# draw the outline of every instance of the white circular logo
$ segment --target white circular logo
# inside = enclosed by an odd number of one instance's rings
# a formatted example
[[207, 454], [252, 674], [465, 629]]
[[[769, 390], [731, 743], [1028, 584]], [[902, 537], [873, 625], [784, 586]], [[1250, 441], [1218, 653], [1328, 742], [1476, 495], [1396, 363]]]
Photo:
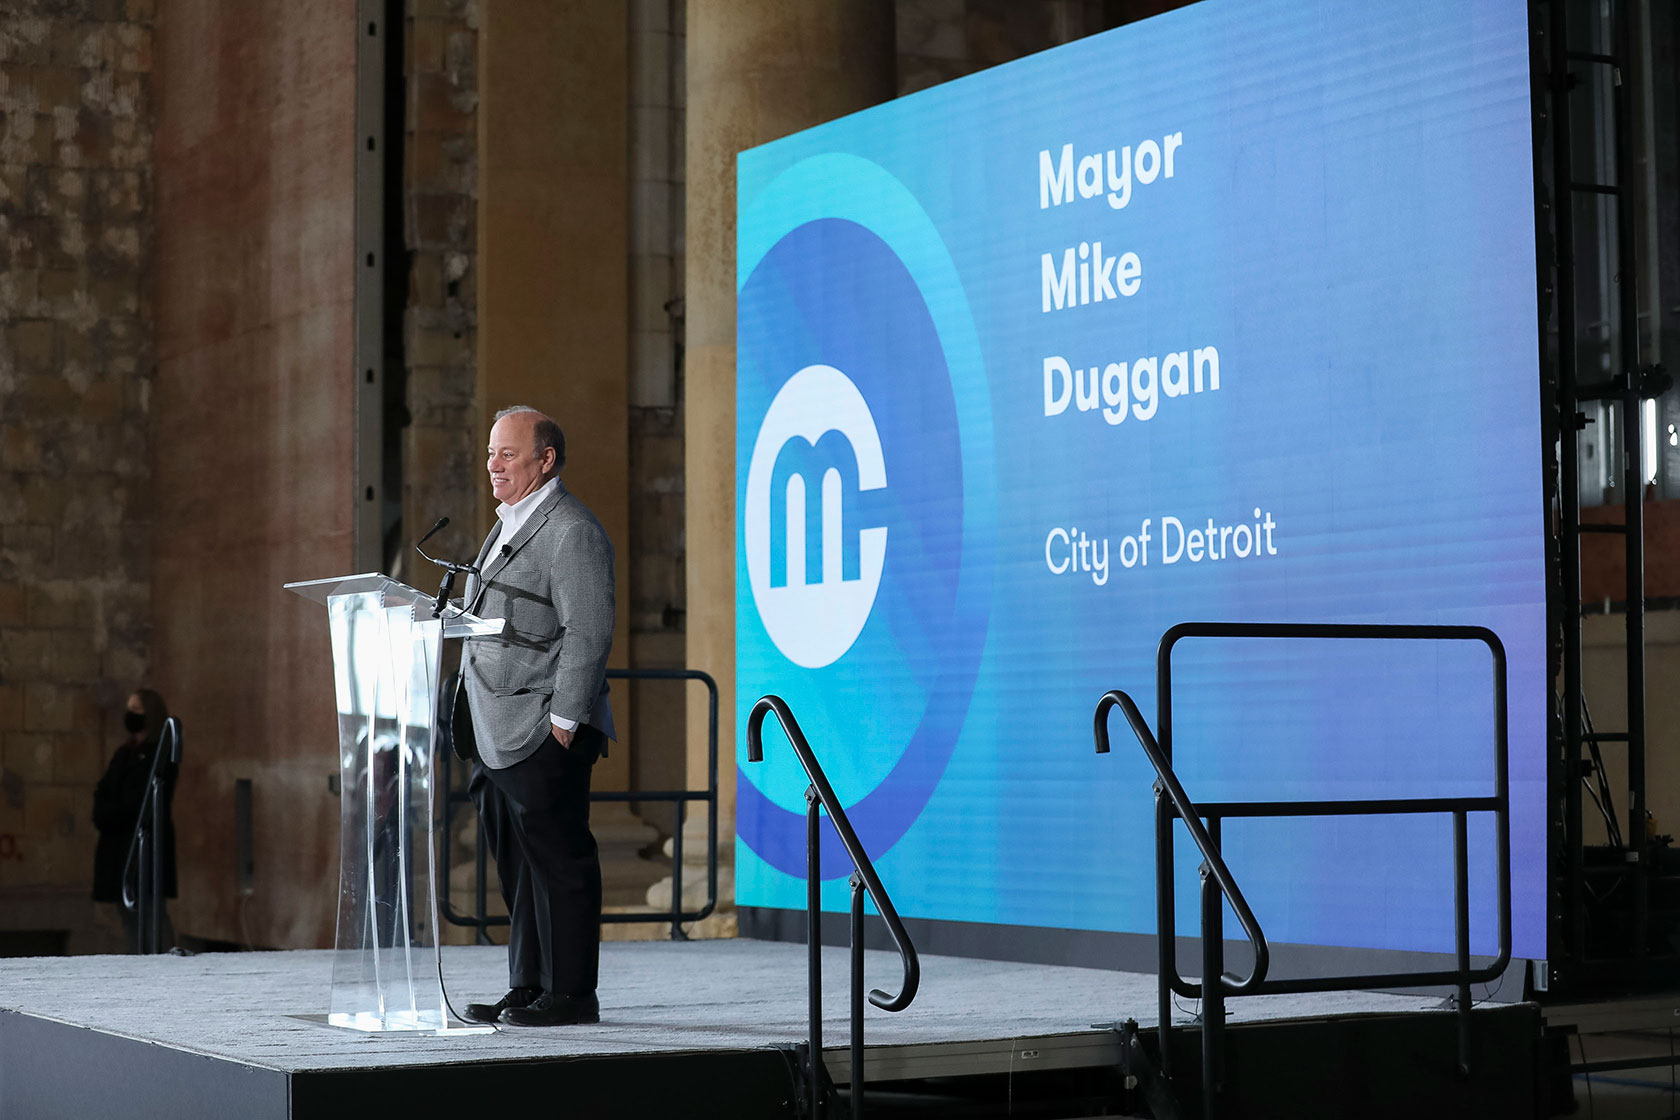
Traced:
[[781, 387], [766, 412], [753, 449], [747, 477], [744, 517], [745, 550], [750, 585], [757, 610], [773, 643], [790, 661], [807, 668], [821, 668], [840, 658], [853, 645], [871, 613], [884, 567], [887, 527], [861, 527], [859, 494], [886, 486], [885, 464], [878, 430], [861, 392], [844, 373], [827, 365], [811, 365], [799, 371]]

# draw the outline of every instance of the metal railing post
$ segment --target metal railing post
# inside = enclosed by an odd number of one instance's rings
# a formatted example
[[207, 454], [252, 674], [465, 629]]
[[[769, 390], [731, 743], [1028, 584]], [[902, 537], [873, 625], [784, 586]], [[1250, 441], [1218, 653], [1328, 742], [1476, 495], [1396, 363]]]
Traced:
[[820, 910], [821, 857], [820, 830], [821, 801], [813, 784], [806, 790], [807, 816], [807, 903], [809, 1088], [811, 1099], [810, 1115], [816, 1120], [824, 1115], [822, 1085], [824, 1079], [821, 1055], [822, 1044], [821, 1007], [822, 976]]
[[850, 878], [851, 896], [850, 1056], [851, 1110], [854, 1120], [862, 1120], [864, 1083], [863, 1021], [864, 986], [863, 975], [864, 932], [863, 928], [864, 906], [864, 882], [855, 870]]
[[149, 953], [148, 940], [150, 912], [152, 901], [148, 880], [151, 863], [151, 837], [149, 828], [142, 821], [137, 836], [136, 894], [135, 905], [135, 940], [134, 951], [139, 954]]
[[681, 917], [683, 891], [684, 831], [686, 820], [686, 802], [679, 800], [674, 803], [674, 825], [672, 837], [672, 913], [670, 939], [675, 941], [688, 939], [681, 926]]
[[[151, 858], [146, 865], [149, 871], [148, 892], [152, 901], [146, 951], [154, 954], [162, 952], [164, 901], [164, 806], [160, 778], [155, 771], [148, 788], [151, 814]], [[158, 748], [160, 753], [166, 749], [161, 741]]]
[[706, 796], [709, 851], [707, 864], [708, 902], [703, 909], [709, 912], [718, 897], [718, 860], [717, 856], [719, 797], [719, 741], [719, 690], [714, 679], [706, 673], [689, 670], [690, 679], [700, 679], [707, 687], [708, 705], [708, 781]]
[[1205, 1120], [1214, 1120], [1218, 1115], [1222, 1034], [1224, 1023], [1223, 991], [1220, 976], [1223, 970], [1221, 919], [1222, 903], [1217, 882], [1211, 873], [1210, 865], [1204, 862], [1200, 868], [1201, 888], [1202, 971], [1201, 986], [1201, 1018], [1203, 1113]]
[[1453, 812], [1454, 848], [1454, 882], [1456, 966], [1459, 974], [1457, 989], [1459, 1068], [1461, 1075], [1468, 1076], [1470, 1071], [1470, 1024], [1471, 996], [1469, 979], [1470, 969], [1470, 923], [1469, 902], [1467, 812], [1460, 809]]
[[[1202, 979], [1202, 1019], [1204, 1120], [1215, 1120], [1219, 1113], [1218, 1099], [1222, 1091], [1223, 1073], [1223, 1034], [1226, 1016], [1224, 999], [1223, 898], [1210, 863], [1204, 861], [1199, 870], [1201, 885]], [[1208, 834], [1217, 850], [1221, 850], [1222, 830], [1220, 818], [1213, 816], [1207, 819]]]
[[1163, 1078], [1171, 1078], [1171, 1066], [1169, 1038], [1172, 1011], [1170, 978], [1176, 974], [1176, 933], [1173, 911], [1171, 849], [1173, 820], [1164, 783], [1158, 780], [1154, 783], [1156, 818], [1156, 851], [1158, 986], [1158, 1038], [1160, 1053], [1160, 1067]]

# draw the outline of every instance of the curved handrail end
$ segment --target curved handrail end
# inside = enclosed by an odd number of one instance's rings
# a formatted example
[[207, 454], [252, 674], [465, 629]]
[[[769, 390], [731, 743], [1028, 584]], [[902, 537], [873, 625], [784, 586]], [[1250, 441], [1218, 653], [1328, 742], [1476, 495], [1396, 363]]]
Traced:
[[[1094, 730], [1100, 754], [1107, 739], [1107, 717], [1114, 707], [1120, 707], [1158, 777], [1158, 783], [1164, 790], [1204, 858], [1204, 868], [1216, 881], [1225, 897], [1230, 903], [1254, 950], [1254, 963], [1248, 978], [1229, 983], [1227, 991], [1234, 995], [1252, 991], [1264, 982], [1269, 965], [1269, 949], [1266, 938], [1246, 899], [1202, 822], [1194, 804], [1177, 779], [1135, 702], [1123, 690], [1106, 692], [1099, 702]], [[1181, 624], [1168, 632], [1191, 627], [1197, 624]]]
[[896, 996], [890, 995], [880, 988], [872, 989], [868, 994], [869, 1001], [881, 1009], [891, 1012], [898, 1012], [908, 1007], [919, 991], [919, 963], [912, 948], [900, 991]]
[[753, 762], [762, 762], [762, 727], [765, 716], [773, 712], [811, 783], [808, 793], [828, 811], [830, 822], [852, 862], [858, 877], [885, 922], [901, 959], [904, 981], [898, 996], [890, 996], [879, 988], [869, 992], [869, 1000], [886, 1011], [898, 1011], [907, 1006], [915, 996], [919, 983], [919, 962], [913, 945], [871, 862], [794, 716], [784, 700], [773, 694], [766, 694], [755, 703], [750, 713], [747, 727], [748, 759]]

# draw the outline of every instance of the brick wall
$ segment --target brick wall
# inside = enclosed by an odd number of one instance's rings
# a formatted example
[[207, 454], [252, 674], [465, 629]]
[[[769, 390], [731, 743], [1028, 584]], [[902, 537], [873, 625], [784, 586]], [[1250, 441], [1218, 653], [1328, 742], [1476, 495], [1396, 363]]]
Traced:
[[123, 701], [150, 671], [151, 483], [149, 404], [154, 370], [149, 288], [153, 230], [151, 162], [151, 0], [8, 0], [0, 9], [0, 895], [22, 888], [64, 892], [62, 913], [29, 908], [33, 920], [66, 926], [84, 922], [94, 836], [89, 818], [92, 788], [119, 737]]
[[23, 924], [72, 930], [71, 949], [99, 946], [86, 893], [92, 865], [91, 791], [121, 733], [122, 702], [150, 671], [151, 515], [150, 406], [152, 366], [150, 313], [151, 191], [151, 0], [9, 1], [0, 10], [0, 898], [0, 930]]
[[[453, 522], [435, 541], [442, 555], [471, 558], [480, 543], [474, 517], [484, 486], [476, 401], [477, 107], [477, 3], [473, 0], [409, 0], [405, 53], [407, 97], [403, 199], [405, 242], [409, 252], [409, 291], [404, 326], [408, 422], [404, 442], [404, 532], [410, 542], [446, 514]], [[433, 587], [436, 573], [428, 564], [410, 580], [418, 586]], [[398, 549], [405, 565], [414, 557], [410, 549]]]

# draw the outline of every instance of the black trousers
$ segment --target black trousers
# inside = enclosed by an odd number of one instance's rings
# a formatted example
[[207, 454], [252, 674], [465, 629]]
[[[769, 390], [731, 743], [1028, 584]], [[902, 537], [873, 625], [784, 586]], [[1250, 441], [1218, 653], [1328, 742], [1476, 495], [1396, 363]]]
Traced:
[[593, 764], [601, 752], [605, 737], [595, 727], [580, 726], [568, 748], [549, 735], [534, 754], [511, 767], [495, 770], [475, 760], [469, 784], [499, 876], [502, 895], [510, 916], [509, 987], [537, 987], [556, 995], [589, 995], [597, 986], [602, 898], [602, 881], [597, 845], [588, 827], [590, 783]]

